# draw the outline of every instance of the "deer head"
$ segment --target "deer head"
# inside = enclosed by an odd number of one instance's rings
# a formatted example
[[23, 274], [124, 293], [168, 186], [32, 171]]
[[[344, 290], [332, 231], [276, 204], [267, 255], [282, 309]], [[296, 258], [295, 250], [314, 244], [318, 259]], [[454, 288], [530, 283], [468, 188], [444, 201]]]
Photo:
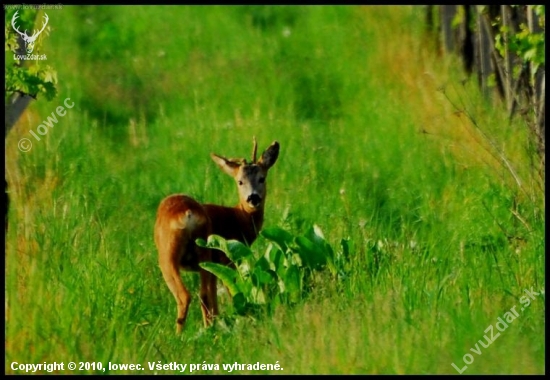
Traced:
[[279, 151], [279, 143], [275, 141], [263, 152], [259, 160], [256, 161], [257, 144], [254, 137], [254, 144], [252, 158], [252, 163], [247, 163], [246, 159], [228, 159], [211, 153], [211, 156], [215, 163], [226, 173], [234, 178], [237, 184], [238, 188], [240, 206], [247, 212], [251, 213], [263, 209], [266, 195], [266, 179], [268, 170], [274, 165], [278, 157]]
[[18, 17], [18, 11], [16, 11], [12, 18], [12, 22], [11, 23], [14, 30], [21, 36], [25, 43], [25, 47], [28, 54], [32, 53], [34, 46], [35, 41], [45, 28], [47, 24], [49, 19], [47, 15], [48, 14], [44, 14], [45, 21], [40, 31], [35, 31], [31, 37], [26, 34], [26, 29], [23, 33], [16, 27], [15, 22]]

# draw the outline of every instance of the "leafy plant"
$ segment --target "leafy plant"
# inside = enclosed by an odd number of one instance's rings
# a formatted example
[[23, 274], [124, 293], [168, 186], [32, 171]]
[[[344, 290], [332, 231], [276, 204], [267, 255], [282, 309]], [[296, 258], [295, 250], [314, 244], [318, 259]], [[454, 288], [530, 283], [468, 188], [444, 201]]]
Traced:
[[[521, 60], [521, 64], [528, 63], [533, 63], [533, 76], [540, 65], [544, 65], [545, 61], [545, 34], [543, 29], [539, 32], [530, 31], [528, 27], [525, 23], [519, 25], [520, 31], [511, 34], [510, 28], [505, 25], [500, 26], [500, 33], [495, 35], [495, 47], [501, 56], [505, 57], [506, 46], [503, 41], [503, 35], [508, 35], [508, 49], [517, 55]], [[544, 20], [544, 15], [543, 13], [541, 20]]]
[[227, 240], [217, 235], [210, 235], [207, 241], [200, 239], [196, 241], [199, 246], [223, 251], [235, 265], [234, 269], [220, 264], [208, 262], [200, 263], [201, 267], [217, 276], [229, 290], [235, 312], [241, 315], [264, 308], [270, 313], [277, 304], [292, 304], [303, 298], [312, 289], [312, 280], [316, 271], [329, 270], [331, 275], [341, 277], [345, 274], [346, 262], [349, 255], [349, 240], [341, 239], [341, 249], [335, 254], [334, 250], [326, 240], [320, 228], [315, 224], [302, 236], [294, 236], [283, 228], [273, 227], [263, 230], [260, 234], [270, 242], [264, 254], [259, 257], [255, 256], [252, 250], [244, 244], [235, 240]]

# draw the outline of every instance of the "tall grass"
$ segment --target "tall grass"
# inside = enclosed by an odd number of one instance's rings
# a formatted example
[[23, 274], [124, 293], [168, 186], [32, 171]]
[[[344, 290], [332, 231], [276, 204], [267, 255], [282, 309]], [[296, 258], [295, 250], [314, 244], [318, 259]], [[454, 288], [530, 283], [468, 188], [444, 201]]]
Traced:
[[[150, 373], [146, 363], [280, 363], [284, 374], [342, 373], [457, 373], [450, 363], [464, 367], [463, 356], [469, 352], [476, 359], [464, 373], [544, 373], [544, 295], [539, 295], [480, 356], [469, 351], [484, 336], [486, 328], [519, 302], [525, 290], [545, 288], [543, 197], [520, 191], [467, 117], [448, 101], [461, 99], [478, 124], [488, 131], [525, 179], [530, 162], [525, 150], [527, 135], [518, 121], [508, 122], [501, 106], [482, 99], [474, 78], [466, 80], [455, 62], [445, 60], [430, 50], [422, 30], [421, 7], [284, 7], [67, 6], [49, 17], [54, 28], [44, 47], [60, 78], [60, 95], [54, 102], [36, 101], [6, 140], [6, 164], [11, 200], [6, 247], [6, 371], [12, 374], [11, 363], [80, 362], [140, 363]], [[339, 281], [319, 283], [311, 296], [294, 308], [279, 308], [273, 318], [237, 319], [235, 323], [203, 330], [197, 296], [193, 301], [183, 336], [174, 336], [175, 303], [161, 276], [152, 237], [156, 207], [164, 196], [182, 191], [201, 201], [232, 205], [238, 200], [233, 184], [208, 158], [209, 151], [233, 157], [249, 155], [254, 134], [263, 149], [276, 138], [281, 144], [280, 158], [270, 174], [265, 226], [280, 226], [299, 234], [316, 222], [333, 245], [348, 237], [352, 243], [350, 276]], [[68, 96], [77, 105], [27, 153], [18, 152], [16, 145]], [[195, 295], [198, 291], [197, 275], [184, 273], [184, 280]], [[267, 243], [260, 238], [252, 248], [263, 251]], [[221, 296], [222, 317], [229, 300]]]

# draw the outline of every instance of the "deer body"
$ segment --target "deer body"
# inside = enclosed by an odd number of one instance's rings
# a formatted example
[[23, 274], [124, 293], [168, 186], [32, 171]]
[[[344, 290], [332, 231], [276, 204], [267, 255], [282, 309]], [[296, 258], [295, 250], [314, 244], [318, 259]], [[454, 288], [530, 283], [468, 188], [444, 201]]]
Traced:
[[180, 333], [186, 319], [191, 297], [180, 277], [180, 269], [200, 272], [200, 298], [204, 324], [207, 326], [211, 324], [214, 316], [218, 314], [216, 280], [214, 275], [200, 268], [199, 263], [209, 261], [227, 265], [231, 263], [223, 252], [199, 247], [194, 243], [197, 238], [207, 239], [209, 235], [216, 234], [228, 239], [235, 239], [249, 245], [255, 240], [263, 224], [264, 208], [266, 192], [265, 181], [268, 169], [276, 162], [279, 151], [279, 144], [275, 141], [263, 154], [256, 163], [256, 143], [254, 147], [252, 164], [243, 160], [231, 160], [212, 154], [212, 158], [222, 170], [234, 178], [239, 189], [239, 205], [232, 207], [210, 204], [201, 204], [189, 196], [178, 194], [169, 196], [161, 202], [158, 209], [154, 236], [159, 255], [159, 263], [163, 276], [177, 303], [176, 331]]

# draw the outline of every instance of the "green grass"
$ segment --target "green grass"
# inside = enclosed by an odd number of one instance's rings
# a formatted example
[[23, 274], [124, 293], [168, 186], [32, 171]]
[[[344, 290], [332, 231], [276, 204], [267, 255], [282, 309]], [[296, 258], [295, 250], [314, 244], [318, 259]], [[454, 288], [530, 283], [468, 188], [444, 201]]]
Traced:
[[[519, 303], [525, 289], [544, 289], [544, 201], [530, 173], [525, 128], [518, 120], [509, 123], [502, 105], [482, 99], [473, 77], [463, 85], [458, 62], [432, 53], [423, 32], [421, 7], [68, 7], [48, 13], [53, 30], [43, 49], [58, 72], [60, 94], [56, 100], [35, 102], [6, 140], [6, 162], [11, 201], [6, 247], [6, 371], [12, 374], [11, 363], [65, 362], [140, 363], [145, 371], [113, 371], [109, 373], [150, 373], [147, 362], [208, 363], [280, 363], [282, 374], [396, 374], [457, 373], [450, 363], [464, 367], [463, 356], [469, 352], [475, 359], [463, 374], [544, 373], [544, 295], [539, 295], [481, 355], [470, 352], [497, 318]], [[176, 306], [158, 267], [153, 232], [156, 208], [163, 197], [181, 191], [201, 201], [231, 205], [238, 201], [234, 183], [209, 160], [210, 151], [231, 157], [250, 156], [254, 134], [262, 150], [276, 139], [282, 144], [279, 159], [270, 172], [265, 226], [280, 226], [299, 235], [314, 222], [322, 228], [328, 241], [336, 247], [342, 237], [352, 240], [351, 273], [345, 280], [319, 282], [310, 296], [292, 308], [279, 307], [272, 318], [239, 318], [227, 328], [221, 323], [205, 331], [196, 295], [182, 336], [174, 335]], [[468, 110], [506, 153], [523, 179], [523, 190], [514, 184], [508, 171], [488, 153], [486, 144], [464, 114], [457, 114], [439, 88]], [[77, 105], [27, 153], [18, 152], [17, 143], [68, 97]], [[198, 275], [184, 273], [184, 282], [198, 295]], [[262, 253], [268, 243], [260, 237], [252, 248]], [[230, 301], [220, 296], [222, 319]], [[95, 373], [65, 370], [61, 373]]]

